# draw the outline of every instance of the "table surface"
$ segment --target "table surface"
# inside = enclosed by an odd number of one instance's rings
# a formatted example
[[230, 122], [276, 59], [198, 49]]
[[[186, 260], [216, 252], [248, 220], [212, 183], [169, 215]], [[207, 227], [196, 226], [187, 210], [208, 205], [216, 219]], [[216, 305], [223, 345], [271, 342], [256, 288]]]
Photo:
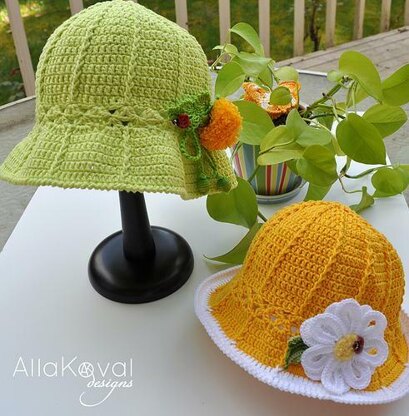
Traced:
[[[299, 415], [301, 409], [304, 416], [325, 414], [359, 416], [408, 415], [409, 397], [388, 405], [363, 407], [349, 406], [315, 400], [278, 391], [256, 380], [224, 356], [212, 342], [195, 316], [193, 309], [194, 290], [207, 276], [226, 267], [205, 262], [202, 254], [215, 255], [228, 250], [246, 230], [239, 227], [214, 222], [205, 211], [205, 198], [185, 202], [173, 195], [147, 194], [146, 199], [152, 224], [171, 228], [186, 238], [194, 251], [195, 267], [190, 279], [179, 291], [160, 301], [142, 305], [127, 305], [109, 301], [95, 292], [88, 281], [87, 264], [91, 252], [102, 239], [121, 228], [117, 192], [108, 192], [39, 188], [0, 255], [0, 272], [3, 288], [0, 292], [0, 324], [2, 339], [0, 346], [0, 414], [17, 416], [82, 415], [231, 415]], [[375, 202], [375, 206], [364, 212], [363, 216], [390, 239], [401, 256], [407, 274], [409, 270], [409, 218], [407, 206], [402, 195]], [[116, 388], [109, 397], [98, 406], [86, 408], [79, 403], [96, 404], [106, 396], [109, 388], [88, 388], [86, 374], [77, 372], [82, 362], [89, 362], [97, 369], [98, 363], [103, 371], [107, 365], [132, 359], [132, 373], [120, 380], [132, 380], [133, 388]], [[352, 204], [356, 196], [343, 194], [336, 185], [326, 199]], [[75, 357], [74, 374], [67, 370], [62, 377], [61, 358], [68, 362]], [[260, 206], [263, 213], [269, 216], [282, 205]], [[364, 184], [363, 180], [346, 184], [351, 188]], [[304, 189], [292, 202], [301, 201], [305, 193]], [[53, 364], [45, 363], [57, 361], [57, 376]], [[116, 374], [122, 374], [121, 367], [116, 367]], [[37, 359], [41, 360], [39, 377]], [[110, 366], [105, 378], [110, 378]], [[404, 303], [408, 311], [408, 297]], [[31, 373], [31, 359], [35, 363]]]

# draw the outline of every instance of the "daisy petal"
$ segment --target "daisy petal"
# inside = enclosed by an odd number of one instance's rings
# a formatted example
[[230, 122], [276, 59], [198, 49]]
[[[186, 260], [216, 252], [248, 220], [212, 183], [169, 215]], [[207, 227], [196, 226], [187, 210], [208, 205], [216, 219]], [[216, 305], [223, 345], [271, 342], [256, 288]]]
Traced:
[[332, 314], [323, 313], [303, 322], [300, 328], [300, 333], [303, 340], [308, 346], [319, 345], [333, 345], [339, 339], [347, 333], [347, 329], [340, 318]]
[[[365, 340], [365, 344], [364, 349], [357, 357], [360, 361], [365, 361], [369, 365], [373, 367], [377, 367], [383, 364], [386, 360], [388, 356], [388, 345], [384, 339], [369, 339]], [[373, 350], [376, 350], [376, 353], [372, 353]]]
[[301, 363], [306, 374], [310, 379], [315, 380], [320, 380], [322, 372], [329, 359], [332, 359], [332, 351], [333, 347], [329, 345], [314, 345], [306, 350], [302, 355], [301, 359]]
[[325, 389], [335, 394], [343, 394], [347, 392], [350, 388], [344, 380], [340, 364], [340, 362], [333, 360], [329, 360], [323, 370], [321, 378], [321, 381]]
[[386, 328], [387, 324], [387, 318], [381, 313], [373, 310], [366, 313], [361, 319], [361, 324], [358, 332], [365, 340], [375, 338], [383, 338], [384, 332]]
[[327, 307], [324, 313], [315, 316], [303, 322], [300, 328], [300, 334], [304, 342], [308, 347], [301, 356], [301, 363], [306, 375], [313, 380], [320, 380], [324, 388], [334, 394], [344, 394], [352, 388], [356, 390], [365, 389], [370, 384], [372, 376], [376, 368], [384, 363], [388, 356], [388, 345], [384, 339], [384, 334], [387, 324], [387, 319], [381, 312], [375, 311], [368, 305], [361, 305], [354, 299], [345, 299]]
[[359, 304], [355, 299], [348, 299], [338, 304], [337, 312], [336, 314], [342, 321], [345, 327], [348, 328], [350, 332], [355, 333], [360, 326], [360, 323], [362, 315], [362, 308]]
[[370, 367], [367, 363], [362, 361], [358, 359], [353, 359], [343, 364], [342, 369], [342, 373], [344, 380], [351, 388], [359, 390], [365, 389], [370, 383], [373, 372], [373, 368]]

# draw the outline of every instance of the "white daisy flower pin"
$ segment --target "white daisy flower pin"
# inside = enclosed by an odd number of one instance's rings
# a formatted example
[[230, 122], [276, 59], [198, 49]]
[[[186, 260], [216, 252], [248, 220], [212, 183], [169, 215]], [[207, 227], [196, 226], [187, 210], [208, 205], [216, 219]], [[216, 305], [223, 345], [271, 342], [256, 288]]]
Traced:
[[326, 390], [334, 394], [343, 394], [352, 389], [362, 390], [369, 386], [374, 370], [386, 361], [388, 354], [388, 346], [384, 339], [384, 332], [387, 325], [387, 319], [382, 313], [374, 310], [368, 305], [360, 305], [355, 299], [347, 299], [331, 305], [322, 313], [303, 322], [300, 329], [300, 336], [289, 341], [289, 350], [286, 358], [287, 364], [291, 362], [301, 362], [306, 375], [313, 380], [320, 381]]

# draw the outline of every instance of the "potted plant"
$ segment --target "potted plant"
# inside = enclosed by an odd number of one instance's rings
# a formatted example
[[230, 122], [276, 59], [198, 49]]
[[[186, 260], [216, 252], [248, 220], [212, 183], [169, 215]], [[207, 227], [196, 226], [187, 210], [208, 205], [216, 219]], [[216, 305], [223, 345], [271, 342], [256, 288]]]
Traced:
[[[343, 191], [357, 195], [357, 202], [350, 207], [359, 213], [373, 204], [377, 198], [383, 198], [402, 193], [409, 184], [409, 164], [387, 164], [384, 139], [400, 129], [407, 120], [407, 116], [401, 106], [409, 102], [409, 64], [405, 65], [382, 81], [378, 71], [369, 58], [356, 51], [346, 51], [341, 55], [337, 69], [330, 71], [327, 76], [334, 85], [316, 101], [302, 108], [292, 104], [293, 95], [284, 82], [298, 82], [298, 72], [292, 67], [276, 68], [273, 60], [264, 56], [262, 45], [256, 31], [247, 23], [239, 23], [229, 30], [247, 41], [253, 52], [241, 52], [232, 43], [216, 47], [222, 52], [211, 68], [223, 63], [217, 74], [215, 89], [216, 97], [233, 95], [248, 80], [269, 93], [269, 104], [291, 106], [288, 112], [277, 123], [267, 114], [266, 107], [246, 100], [244, 96], [235, 102], [243, 118], [243, 128], [236, 148], [243, 144], [259, 146], [256, 170], [263, 166], [284, 163], [290, 171], [302, 178], [308, 187], [304, 200], [319, 200], [325, 197], [335, 182], [339, 182]], [[246, 180], [239, 178], [237, 188], [227, 193], [208, 196], [207, 208], [211, 217], [218, 221], [233, 223], [248, 228], [247, 234], [230, 252], [211, 259], [236, 265], [242, 262], [253, 237], [266, 219], [258, 210], [255, 191], [249, 183], [253, 179], [251, 174]], [[366, 186], [355, 189], [347, 189], [344, 178], [357, 179], [369, 175], [375, 192], [369, 192]], [[352, 161], [372, 166], [357, 175], [350, 175], [349, 170]], [[362, 114], [357, 111], [356, 104], [367, 98], [372, 101], [372, 105]], [[337, 99], [340, 91], [346, 91], [345, 99]]]
[[[220, 50], [220, 55], [210, 68], [217, 73], [215, 88], [215, 97], [224, 97], [235, 93], [239, 88], [243, 87], [244, 93], [241, 99], [235, 102], [244, 119], [244, 125], [239, 140], [232, 153], [232, 161], [236, 174], [240, 177], [249, 181], [256, 193], [258, 202], [281, 202], [294, 196], [299, 192], [303, 180], [288, 168], [286, 164], [282, 162], [262, 165], [257, 162], [260, 151], [260, 141], [273, 126], [285, 123], [286, 117], [290, 110], [299, 108], [299, 90], [298, 73], [292, 67], [285, 67], [277, 70], [272, 59], [265, 57], [264, 50], [259, 38], [254, 29], [246, 23], [239, 23], [229, 30], [242, 37], [254, 51], [253, 53], [241, 51], [233, 44], [218, 45], [215, 49]], [[220, 68], [219, 63], [224, 63]]]

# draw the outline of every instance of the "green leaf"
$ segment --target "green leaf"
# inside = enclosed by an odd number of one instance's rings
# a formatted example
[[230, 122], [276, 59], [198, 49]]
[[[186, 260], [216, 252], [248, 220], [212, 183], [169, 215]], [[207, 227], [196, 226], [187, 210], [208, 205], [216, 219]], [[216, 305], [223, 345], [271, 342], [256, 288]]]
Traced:
[[271, 130], [267, 134], [262, 140], [260, 145], [260, 149], [262, 152], [273, 147], [278, 146], [282, 146], [290, 143], [294, 141], [294, 137], [291, 130], [287, 126], [281, 125]]
[[233, 26], [230, 30], [230, 32], [237, 34], [250, 44], [258, 55], [264, 56], [264, 49], [258, 34], [252, 26], [244, 22], [240, 22]]
[[292, 99], [292, 98], [291, 94], [288, 88], [281, 86], [279, 86], [272, 91], [270, 95], [270, 101], [269, 99], [270, 104], [281, 105], [285, 105], [290, 103]]
[[260, 165], [272, 165], [284, 162], [293, 159], [297, 159], [301, 158], [303, 154], [303, 150], [294, 150], [282, 148], [275, 148], [267, 153], [263, 154], [258, 157], [257, 162]]
[[207, 210], [210, 216], [215, 220], [221, 222], [225, 222], [251, 228], [257, 220], [258, 207], [254, 190], [246, 180], [237, 177], [238, 186], [227, 193], [224, 192], [210, 195], [207, 198]]
[[242, 68], [245, 74], [249, 76], [257, 78], [260, 74], [264, 72], [268, 66], [268, 64], [272, 61], [270, 58], [266, 58], [258, 55], [246, 52], [239, 52], [231, 61], [238, 63]]
[[213, 48], [213, 50], [221, 50], [226, 53], [230, 55], [234, 55], [238, 54], [238, 50], [236, 46], [228, 43], [227, 43], [223, 45], [218, 45]]
[[267, 133], [275, 127], [270, 117], [267, 112], [255, 103], [247, 101], [241, 100], [239, 101], [235, 101], [234, 103], [238, 108], [243, 119], [242, 128], [239, 138], [240, 142], [253, 145], [259, 145]]
[[279, 67], [275, 72], [275, 74], [280, 81], [297, 81], [299, 80], [299, 76], [298, 71], [294, 68], [290, 66]]
[[329, 143], [331, 143], [332, 138], [332, 134], [328, 131], [321, 128], [307, 127], [300, 134], [297, 138], [296, 141], [298, 144], [304, 147], [307, 147], [315, 144], [324, 146]]
[[360, 84], [359, 83], [356, 87], [355, 92], [355, 104], [357, 104], [362, 101], [366, 98], [368, 97], [368, 93], [364, 90]]
[[331, 185], [323, 186], [319, 186], [312, 183], [309, 183], [309, 185], [307, 193], [304, 199], [304, 201], [317, 200], [322, 200], [327, 194], [331, 188]]
[[262, 224], [256, 222], [250, 229], [244, 237], [233, 249], [226, 253], [222, 255], [214, 257], [210, 257], [204, 256], [208, 259], [214, 261], [231, 264], [243, 264], [244, 260], [252, 241], [260, 228], [261, 228]]
[[337, 127], [336, 131], [338, 142], [343, 152], [352, 159], [358, 162], [369, 164], [386, 164], [386, 152], [384, 143], [381, 135], [377, 129], [370, 123], [356, 114], [350, 113], [347, 118], [341, 121]]
[[332, 148], [336, 155], [339, 156], [345, 156], [345, 154], [341, 149], [337, 140], [334, 136], [332, 136], [331, 145], [332, 143]]
[[364, 55], [356, 51], [346, 51], [340, 56], [339, 63], [339, 70], [353, 79], [357, 81], [368, 94], [380, 101], [382, 100], [382, 93], [381, 80], [378, 72], [371, 60]]
[[300, 336], [296, 336], [289, 339], [288, 341], [287, 352], [286, 350], [284, 369], [286, 369], [292, 364], [300, 364], [303, 352], [309, 348], [304, 342]]
[[334, 153], [322, 146], [318, 145], [312, 145], [305, 149], [302, 158], [297, 161], [297, 170], [300, 176], [309, 182], [319, 186], [329, 186], [337, 179], [336, 162]]
[[404, 110], [400, 107], [387, 105], [388, 104], [376, 104], [371, 107], [364, 113], [363, 118], [377, 128], [377, 129], [383, 138], [391, 134], [400, 129], [407, 120], [407, 116]]
[[[345, 102], [338, 102], [337, 104], [336, 102], [335, 108], [338, 115], [344, 115], [346, 113], [346, 109], [347, 107]], [[332, 111], [331, 109], [332, 107], [328, 110]]]
[[406, 188], [408, 184], [403, 173], [397, 169], [393, 168], [384, 167], [377, 170], [373, 175], [371, 179], [372, 184], [376, 190], [374, 197], [384, 197], [391, 196], [402, 193]]
[[[316, 117], [316, 119], [315, 120], [328, 129], [331, 130], [335, 117], [333, 114], [329, 114], [331, 115]], [[315, 111], [313, 111], [313, 115], [317, 115], [322, 114], [329, 113], [329, 112], [319, 109]]]
[[273, 76], [268, 66], [266, 69], [259, 74], [259, 79], [262, 83], [270, 88], [272, 87], [273, 83]]
[[216, 97], [224, 97], [228, 96], [232, 94], [240, 88], [244, 81], [245, 75], [241, 67], [237, 63], [233, 62], [229, 62], [222, 67], [217, 76], [215, 86], [215, 93]]
[[285, 162], [287, 166], [294, 174], [298, 175], [298, 171], [296, 166], [297, 162], [297, 160], [289, 160]]
[[324, 126], [329, 130], [331, 130], [334, 122], [335, 116], [333, 115], [328, 115], [330, 116], [319, 117], [317, 121]]
[[362, 194], [360, 202], [357, 204], [350, 205], [350, 208], [356, 212], [359, 213], [365, 209], [373, 205], [375, 201], [372, 195], [370, 195], [367, 191], [367, 187], [363, 185], [362, 190]]
[[409, 63], [400, 68], [392, 74], [382, 82], [382, 88], [384, 100], [387, 104], [394, 105], [403, 105], [409, 102]]
[[343, 72], [336, 70], [330, 70], [327, 74], [327, 79], [332, 82], [338, 83], [343, 78], [344, 74]]
[[348, 86], [347, 95], [347, 102], [345, 103], [337, 103], [337, 108], [341, 105], [343, 105], [345, 109], [346, 108], [350, 108], [354, 103], [357, 104], [368, 97], [368, 94], [356, 80]]
[[395, 167], [396, 170], [401, 174], [405, 184], [405, 186], [406, 188], [409, 184], [409, 165], [405, 165], [403, 164]]
[[307, 123], [304, 121], [297, 110], [298, 109], [292, 109], [288, 115], [287, 117], [286, 124], [287, 127], [292, 130], [295, 137], [298, 137], [302, 132], [304, 130], [308, 127]]

